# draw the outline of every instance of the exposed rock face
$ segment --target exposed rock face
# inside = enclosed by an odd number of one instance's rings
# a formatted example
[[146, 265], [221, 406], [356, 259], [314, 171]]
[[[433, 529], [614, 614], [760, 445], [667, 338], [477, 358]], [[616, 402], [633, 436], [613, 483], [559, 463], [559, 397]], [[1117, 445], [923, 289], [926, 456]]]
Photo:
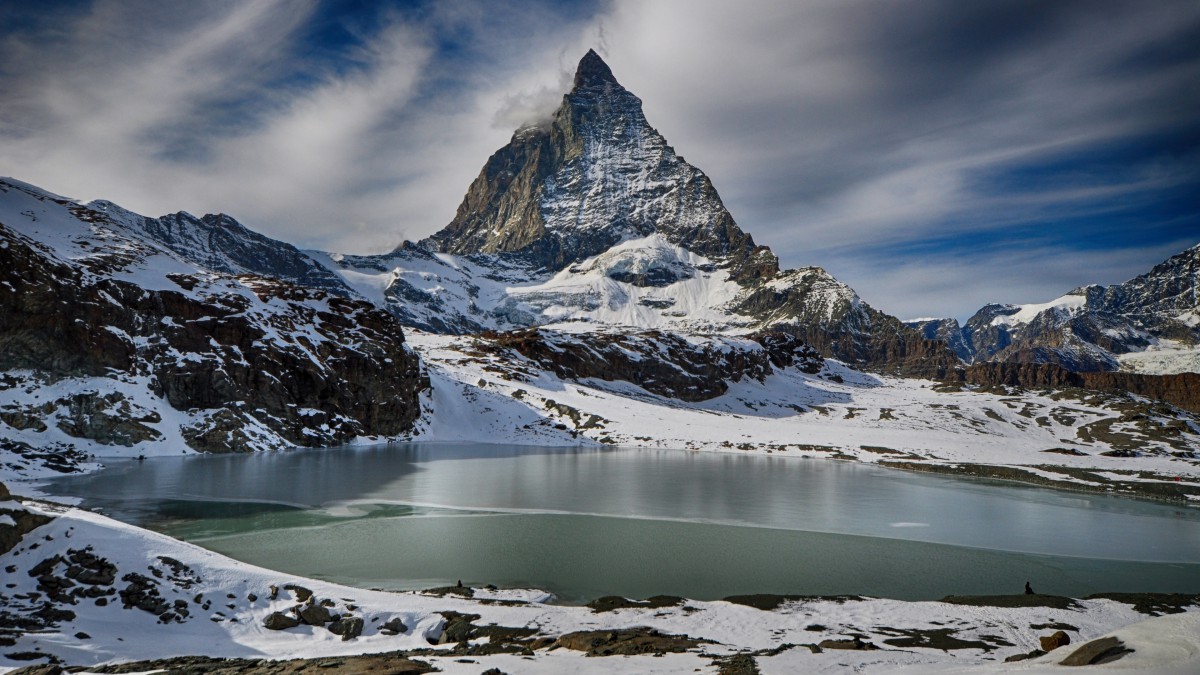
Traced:
[[937, 340], [945, 342], [950, 349], [962, 360], [969, 363], [973, 360], [974, 356], [973, 350], [967, 340], [962, 327], [956, 319], [950, 318], [932, 318], [904, 322], [907, 326], [916, 330], [925, 340]]
[[162, 434], [145, 424], [161, 422], [161, 417], [157, 412], [140, 409], [119, 392], [110, 392], [104, 395], [93, 392], [82, 392], [58, 401], [65, 409], [66, 414], [60, 418], [57, 427], [72, 437], [90, 439], [106, 445], [132, 446], [141, 441], [158, 439]]
[[976, 364], [960, 371], [955, 375], [970, 384], [1019, 386], [1025, 388], [1058, 389], [1070, 387], [1104, 391], [1127, 392], [1167, 402], [1187, 410], [1200, 412], [1200, 373], [1183, 373], [1172, 375], [1148, 375], [1118, 372], [1073, 372], [1055, 364], [1033, 363], [1010, 363], [990, 362]]
[[[417, 359], [405, 346], [400, 325], [389, 313], [362, 301], [259, 276], [232, 277], [196, 267], [128, 231], [101, 213], [12, 182], [0, 182], [4, 210], [0, 222], [0, 370], [17, 370], [25, 386], [37, 387], [74, 377], [71, 396], [4, 411], [4, 420], [35, 431], [49, 418], [66, 434], [105, 445], [131, 446], [177, 432], [198, 451], [237, 451], [288, 444], [329, 446], [363, 434], [398, 434], [409, 427], [418, 413], [417, 392], [424, 386]], [[189, 422], [176, 432], [163, 428], [162, 404], [187, 413]]]
[[[14, 524], [0, 523], [0, 554], [6, 553], [16, 546], [22, 539], [24, 535], [50, 522], [53, 518], [18, 508], [11, 509], [7, 508], [0, 508], [0, 516], [6, 516]], [[0, 488], [4, 487], [0, 483]]]
[[702, 401], [721, 395], [728, 389], [728, 383], [748, 378], [761, 381], [776, 368], [796, 367], [808, 373], [817, 373], [825, 364], [817, 352], [792, 335], [780, 332], [756, 334], [747, 339], [685, 338], [673, 333], [609, 331], [577, 334], [541, 329], [529, 329], [515, 332], [484, 334], [487, 340], [498, 347], [512, 350], [566, 379], [593, 378], [606, 381], [621, 380], [636, 384], [653, 393], [686, 401]]
[[894, 317], [880, 312], [861, 300], [853, 290], [835, 279], [819, 267], [785, 271], [773, 283], [760, 285], [751, 289], [736, 305], [738, 311], [760, 319], [762, 325], [773, 330], [790, 332], [814, 347], [822, 354], [861, 367], [918, 377], [941, 377], [960, 364], [958, 358], [940, 341], [926, 339]]

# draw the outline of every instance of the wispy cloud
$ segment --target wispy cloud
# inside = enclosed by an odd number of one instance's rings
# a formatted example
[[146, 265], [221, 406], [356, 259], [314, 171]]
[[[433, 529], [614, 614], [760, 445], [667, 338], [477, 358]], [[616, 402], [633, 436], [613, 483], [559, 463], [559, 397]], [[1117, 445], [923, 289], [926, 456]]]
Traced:
[[[314, 0], [257, 0], [249, 3], [191, 2], [184, 11], [158, 3], [99, 0], [82, 14], [2, 37], [0, 85], [6, 92], [0, 111], [0, 170], [79, 198], [106, 198], [151, 215], [179, 210], [228, 212], [263, 232], [306, 246], [361, 252], [380, 252], [435, 231], [450, 220], [465, 188], [489, 154], [506, 141], [514, 126], [552, 108], [561, 97], [577, 52], [553, 39], [560, 27], [584, 23], [586, 15], [559, 15], [525, 3], [438, 2], [408, 12], [399, 7], [334, 19], [346, 33], [333, 58], [313, 59], [325, 45], [309, 44], [308, 27], [315, 13], [336, 10], [336, 3], [322, 7]], [[446, 53], [449, 37], [464, 43]]]

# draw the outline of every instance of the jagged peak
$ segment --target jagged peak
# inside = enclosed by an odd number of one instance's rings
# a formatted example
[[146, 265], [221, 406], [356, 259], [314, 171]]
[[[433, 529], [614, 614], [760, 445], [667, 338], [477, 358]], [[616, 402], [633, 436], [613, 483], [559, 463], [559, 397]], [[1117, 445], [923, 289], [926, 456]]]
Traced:
[[574, 79], [574, 88], [577, 89], [611, 84], [619, 86], [610, 68], [604, 61], [592, 48], [580, 60]]

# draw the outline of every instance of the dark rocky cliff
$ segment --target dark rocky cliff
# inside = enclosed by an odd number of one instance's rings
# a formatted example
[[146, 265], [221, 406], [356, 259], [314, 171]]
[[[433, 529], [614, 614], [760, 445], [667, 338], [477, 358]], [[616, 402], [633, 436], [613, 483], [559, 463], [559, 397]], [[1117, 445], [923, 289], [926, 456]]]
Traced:
[[1185, 373], [1166, 375], [1151, 375], [1117, 372], [1073, 372], [1055, 364], [987, 362], [973, 365], [957, 372], [952, 379], [980, 385], [1003, 385], [1034, 389], [1058, 389], [1070, 387], [1101, 391], [1125, 392], [1167, 402], [1186, 410], [1200, 413], [1200, 373]]
[[17, 373], [3, 378], [5, 388], [79, 378], [111, 385], [104, 392], [88, 384], [71, 385], [72, 393], [59, 400], [42, 400], [2, 410], [4, 423], [17, 428], [45, 429], [47, 419], [69, 436], [125, 446], [161, 437], [162, 414], [147, 408], [147, 394], [160, 398], [192, 421], [180, 431], [190, 446], [203, 451], [241, 451], [256, 447], [256, 434], [268, 431], [295, 445], [316, 446], [337, 444], [361, 435], [393, 435], [407, 430], [419, 413], [418, 392], [425, 386], [416, 355], [405, 347], [400, 324], [388, 312], [361, 301], [254, 275], [231, 277], [198, 270], [193, 274], [171, 272], [157, 278], [163, 287], [148, 287], [123, 276], [149, 275], [159, 263], [172, 260], [157, 249], [108, 229], [104, 214], [34, 194], [48, 215], [93, 225], [92, 235], [73, 242], [87, 257], [69, 256], [0, 223], [0, 370]]

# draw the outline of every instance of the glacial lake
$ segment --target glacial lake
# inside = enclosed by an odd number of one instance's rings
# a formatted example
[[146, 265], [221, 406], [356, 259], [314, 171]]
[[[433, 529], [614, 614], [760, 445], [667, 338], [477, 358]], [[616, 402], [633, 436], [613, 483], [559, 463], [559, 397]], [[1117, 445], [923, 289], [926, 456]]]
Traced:
[[743, 593], [860, 594], [911, 600], [936, 599], [949, 595], [1020, 593], [1028, 580], [1038, 592], [1078, 597], [1100, 591], [1200, 592], [1200, 509], [1121, 498], [896, 471], [868, 465], [772, 456], [613, 448], [555, 448], [429, 443], [240, 455], [209, 455], [106, 461], [107, 468], [94, 474], [56, 479], [47, 487], [52, 493], [82, 497], [82, 505], [245, 561], [284, 572], [370, 588], [417, 589], [456, 583], [541, 588], [555, 593], [562, 602], [583, 602], [606, 594], [641, 597], [664, 593], [708, 600]]

